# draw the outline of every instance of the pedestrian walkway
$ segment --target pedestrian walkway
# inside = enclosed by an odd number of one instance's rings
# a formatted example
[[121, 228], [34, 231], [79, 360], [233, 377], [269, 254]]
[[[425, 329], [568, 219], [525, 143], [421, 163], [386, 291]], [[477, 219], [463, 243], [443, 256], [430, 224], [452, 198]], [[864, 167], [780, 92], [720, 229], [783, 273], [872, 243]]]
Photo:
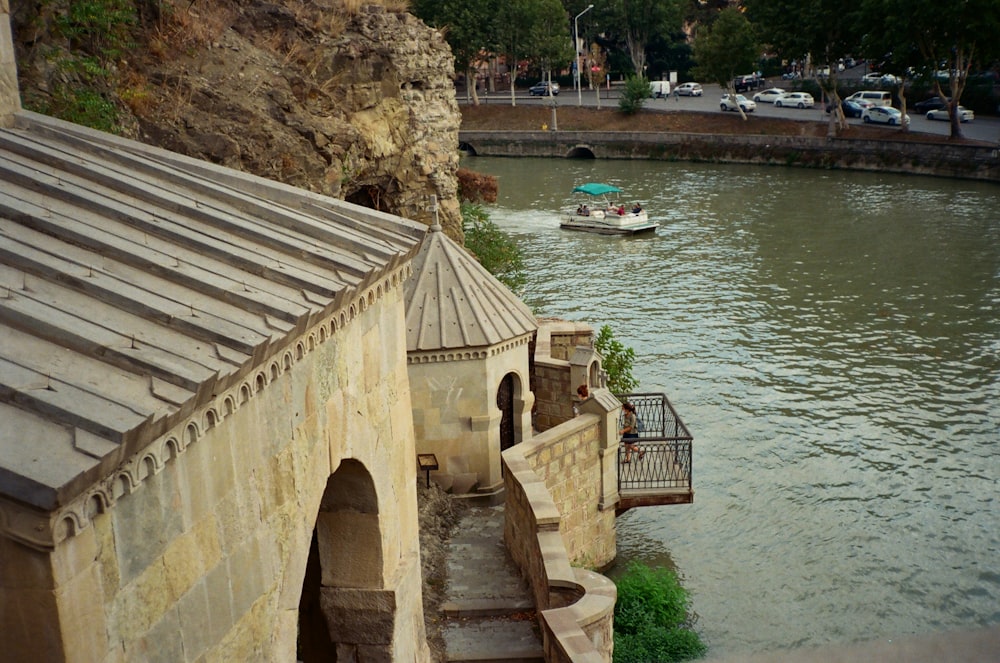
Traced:
[[463, 514], [454, 531], [448, 547], [447, 573], [448, 577], [444, 601], [442, 605], [443, 633], [449, 663], [535, 663], [543, 661], [541, 639], [530, 591], [503, 544], [504, 506], [489, 507], [470, 506]]

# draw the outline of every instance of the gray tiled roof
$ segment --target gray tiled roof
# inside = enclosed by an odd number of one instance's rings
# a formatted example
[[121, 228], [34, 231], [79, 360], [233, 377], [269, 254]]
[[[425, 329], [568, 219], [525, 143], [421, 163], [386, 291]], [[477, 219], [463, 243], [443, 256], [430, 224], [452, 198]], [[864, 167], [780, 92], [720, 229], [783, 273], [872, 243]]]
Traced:
[[0, 131], [0, 495], [50, 511], [71, 499], [200, 401], [225, 388], [296, 334], [341, 306], [345, 299], [407, 261], [426, 232], [426, 226], [29, 113], [20, 113], [14, 127]]
[[431, 228], [412, 264], [413, 274], [405, 285], [407, 352], [447, 350], [490, 346], [534, 332], [539, 327], [530, 309], [463, 248], [445, 235], [436, 223]]

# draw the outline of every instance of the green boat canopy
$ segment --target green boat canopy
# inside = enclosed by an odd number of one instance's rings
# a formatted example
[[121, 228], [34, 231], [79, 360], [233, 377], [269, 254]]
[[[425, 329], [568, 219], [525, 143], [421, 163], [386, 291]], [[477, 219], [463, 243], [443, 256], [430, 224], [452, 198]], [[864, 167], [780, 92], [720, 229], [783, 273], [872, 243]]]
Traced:
[[587, 183], [575, 187], [572, 192], [582, 192], [594, 196], [598, 196], [613, 193], [621, 193], [622, 189], [616, 187], [608, 184], [600, 183]]

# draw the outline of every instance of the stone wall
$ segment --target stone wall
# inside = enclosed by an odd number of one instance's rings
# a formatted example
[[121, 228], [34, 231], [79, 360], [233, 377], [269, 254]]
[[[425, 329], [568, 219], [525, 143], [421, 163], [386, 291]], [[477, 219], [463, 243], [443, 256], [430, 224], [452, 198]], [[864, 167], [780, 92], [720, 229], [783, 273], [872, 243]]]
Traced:
[[[574, 565], [600, 569], [610, 565], [616, 554], [615, 517], [614, 505], [617, 501], [616, 474], [614, 454], [617, 448], [617, 435], [607, 438], [604, 418], [617, 418], [617, 408], [606, 415], [582, 414], [558, 426], [538, 434], [531, 440], [518, 446], [533, 471], [544, 485], [560, 517], [559, 532], [570, 560]], [[613, 481], [610, 487], [605, 480], [610, 477]]]
[[[34, 549], [0, 538], [0, 614], [4, 615], [4, 656], [10, 660], [57, 661], [295, 661], [300, 603], [315, 529], [319, 531], [323, 600], [327, 606], [349, 600], [354, 621], [333, 617], [330, 630], [339, 638], [338, 655], [355, 659], [425, 661], [429, 659], [423, 627], [416, 499], [415, 453], [406, 367], [401, 268], [357, 302], [313, 328], [247, 378], [123, 464], [109, 496], [97, 492], [87, 497], [87, 519], [66, 520], [66, 537], [52, 552]], [[358, 485], [372, 495], [362, 509]]]
[[[569, 554], [562, 534], [564, 522], [545, 482], [533, 467], [538, 458], [537, 449], [529, 451], [531, 458], [525, 456], [526, 445], [522, 444], [504, 452], [506, 493], [505, 518], [505, 540], [513, 559], [529, 582], [539, 614], [545, 658], [548, 663], [611, 663], [613, 647], [613, 619], [616, 589], [611, 581], [595, 572], [571, 566]], [[599, 428], [592, 415], [583, 427]], [[612, 509], [612, 547], [614, 513]]]
[[17, 71], [9, 19], [10, 13], [9, 0], [0, 0], [0, 127], [12, 126], [13, 114], [20, 110], [20, 100], [18, 88]]
[[593, 348], [593, 329], [585, 323], [554, 319], [540, 319], [536, 341], [531, 385], [535, 398], [534, 426], [537, 431], [543, 431], [575, 417], [575, 407], [581, 402], [575, 391], [579, 385], [585, 384], [591, 389], [604, 386], [604, 377], [601, 371], [600, 357]]
[[431, 475], [442, 487], [464, 493], [461, 484], [475, 481], [470, 487], [482, 492], [496, 491], [501, 487], [500, 428], [501, 413], [497, 405], [497, 393], [502, 379], [509, 374], [514, 374], [514, 444], [530, 437], [532, 397], [527, 373], [529, 338], [523, 337], [506, 343], [501, 347], [430, 353], [411, 352], [408, 358], [415, 432], [419, 453], [435, 453], [441, 469]]
[[459, 140], [467, 152], [484, 156], [550, 157], [591, 156], [604, 159], [637, 159], [682, 160], [724, 163], [745, 163], [933, 175], [1000, 182], [1000, 151], [996, 147], [892, 141], [862, 141], [838, 138], [821, 138], [798, 136], [726, 135], [673, 133], [635, 132], [524, 131], [518, 132], [481, 131], [459, 131]]
[[[120, 60], [103, 89], [109, 95], [121, 91], [117, 124], [122, 135], [186, 155], [430, 224], [429, 197], [437, 195], [439, 221], [452, 239], [463, 240], [456, 176], [459, 156], [455, 148], [461, 118], [454, 92], [454, 58], [443, 36], [410, 14], [376, 4], [290, 1], [225, 3], [161, 0], [155, 3], [136, 3], [159, 17], [139, 22], [155, 29], [132, 31], [137, 56]], [[78, 54], [57, 26], [56, 16], [67, 11], [69, 0], [42, 3], [19, 0], [15, 8], [13, 29], [24, 103], [34, 109], [52, 107], [59, 88], [87, 89], [91, 82], [65, 64]]]

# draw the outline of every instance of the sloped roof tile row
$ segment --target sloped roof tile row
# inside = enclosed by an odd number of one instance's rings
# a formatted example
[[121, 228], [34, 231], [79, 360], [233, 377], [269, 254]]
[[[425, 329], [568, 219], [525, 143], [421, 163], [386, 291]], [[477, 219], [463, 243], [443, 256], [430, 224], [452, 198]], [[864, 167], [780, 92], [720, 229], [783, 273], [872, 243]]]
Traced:
[[12, 127], [0, 131], [0, 494], [50, 511], [65, 502], [158, 426], [231, 382], [299, 330], [337, 309], [345, 298], [410, 258], [426, 232], [426, 226], [41, 116], [23, 112]]

